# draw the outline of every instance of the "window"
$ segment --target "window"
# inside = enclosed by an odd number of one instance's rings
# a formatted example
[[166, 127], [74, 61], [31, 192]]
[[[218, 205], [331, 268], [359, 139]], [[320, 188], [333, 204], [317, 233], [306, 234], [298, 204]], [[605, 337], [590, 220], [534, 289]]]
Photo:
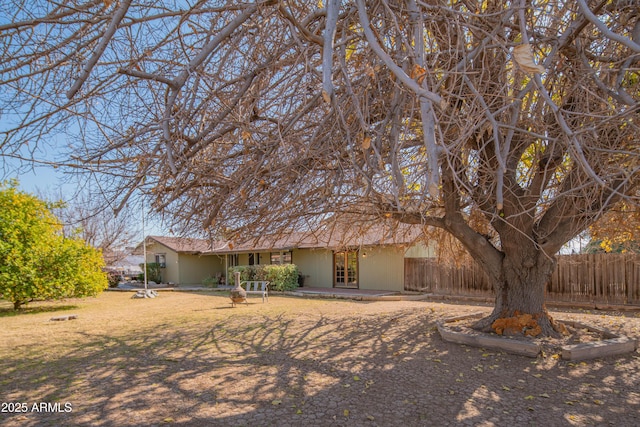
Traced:
[[238, 266], [239, 264], [239, 258], [238, 254], [229, 254], [228, 257], [228, 265], [229, 267]]
[[270, 258], [271, 264], [291, 264], [292, 262], [292, 253], [291, 251], [287, 251], [285, 252], [273, 252], [270, 254]]
[[248, 258], [248, 265], [259, 265], [260, 263], [260, 254], [258, 253], [249, 253]]
[[155, 254], [155, 263], [159, 265], [160, 268], [166, 268], [166, 255], [164, 254]]

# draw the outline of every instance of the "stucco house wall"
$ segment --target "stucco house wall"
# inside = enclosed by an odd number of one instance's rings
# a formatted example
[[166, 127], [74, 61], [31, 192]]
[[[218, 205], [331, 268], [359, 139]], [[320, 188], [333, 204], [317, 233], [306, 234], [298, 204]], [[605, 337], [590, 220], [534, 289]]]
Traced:
[[[375, 247], [363, 248], [359, 251], [358, 260], [358, 283], [360, 288], [365, 289], [402, 291], [404, 287], [404, 248], [400, 246], [387, 246], [383, 247]], [[334, 284], [333, 271], [333, 261], [334, 251], [325, 249], [298, 249], [293, 251], [293, 263], [297, 265], [300, 272], [305, 277], [304, 286], [311, 287], [317, 287], [332, 288]]]
[[166, 264], [167, 268], [161, 268], [161, 274], [162, 282], [167, 283], [171, 282], [174, 283], [179, 283], [180, 266], [179, 259], [179, 254], [170, 248], [157, 242], [148, 242], [146, 249], [146, 259], [147, 263], [155, 263], [157, 253], [165, 255]]
[[436, 244], [434, 243], [426, 244], [422, 242], [419, 242], [407, 248], [404, 254], [404, 258], [429, 258], [436, 257]]
[[183, 286], [202, 284], [205, 279], [218, 273], [224, 274], [225, 269], [224, 258], [217, 256], [207, 256], [179, 253], [172, 249], [158, 242], [152, 241], [147, 246], [147, 263], [154, 263], [158, 254], [164, 254], [166, 262], [166, 268], [161, 268], [161, 274], [162, 282], [167, 283], [172, 283]]
[[386, 246], [382, 247], [374, 247], [364, 248], [359, 251], [358, 264], [359, 262], [359, 287], [362, 289], [402, 291], [404, 288], [404, 248], [397, 246]]
[[179, 254], [179, 279], [176, 283], [182, 286], [199, 285], [203, 283], [205, 279], [214, 276], [217, 272], [222, 273], [224, 272], [224, 260], [222, 260], [216, 256], [206, 256], [186, 254]]
[[293, 264], [297, 265], [300, 274], [304, 275], [304, 287], [325, 287], [329, 288], [333, 287], [333, 251], [325, 249], [294, 249], [292, 255]]

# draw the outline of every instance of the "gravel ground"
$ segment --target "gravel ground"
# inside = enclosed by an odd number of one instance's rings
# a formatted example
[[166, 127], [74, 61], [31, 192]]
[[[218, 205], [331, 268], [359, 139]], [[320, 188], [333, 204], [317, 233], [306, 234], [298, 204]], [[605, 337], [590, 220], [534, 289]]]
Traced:
[[[3, 360], [0, 387], [1, 402], [34, 402], [34, 398], [72, 404], [73, 411], [0, 413], [0, 425], [14, 427], [49, 425], [113, 426], [164, 425], [197, 426], [459, 426], [640, 426], [640, 352], [583, 362], [567, 362], [551, 351], [535, 359], [444, 342], [436, 331], [436, 322], [445, 318], [490, 310], [489, 306], [415, 301], [385, 302], [304, 301], [296, 298], [272, 297], [267, 305], [256, 302], [230, 310], [224, 309], [225, 315], [206, 320], [207, 311], [200, 318], [162, 317], [163, 328], [141, 326], [132, 334], [86, 332], [80, 349], [30, 361], [28, 353], [23, 364], [16, 368], [18, 357]], [[553, 312], [553, 317], [599, 326], [636, 339], [640, 337], [640, 318], [636, 312], [618, 313], [575, 310]]]

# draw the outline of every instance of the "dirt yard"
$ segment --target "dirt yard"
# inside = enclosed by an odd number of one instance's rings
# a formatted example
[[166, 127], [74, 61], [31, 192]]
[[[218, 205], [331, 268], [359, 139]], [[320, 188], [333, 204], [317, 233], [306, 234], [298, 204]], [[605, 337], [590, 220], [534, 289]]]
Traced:
[[[250, 298], [250, 304], [231, 308], [228, 297], [213, 293], [161, 293], [157, 299], [131, 299], [129, 293], [107, 292], [98, 298], [34, 304], [24, 314], [11, 315], [8, 303], [0, 302], [0, 425], [13, 427], [42, 426], [296, 426], [572, 426], [598, 425], [640, 426], [640, 352], [584, 362], [568, 362], [549, 352], [535, 359], [443, 342], [435, 328], [437, 320], [469, 313], [488, 312], [491, 307], [414, 301], [392, 302], [364, 302], [272, 296], [265, 305], [259, 297]], [[579, 321], [640, 339], [640, 317], [636, 312], [612, 313], [577, 311], [554, 311], [554, 318]], [[50, 318], [75, 314], [78, 319], [55, 322]]]

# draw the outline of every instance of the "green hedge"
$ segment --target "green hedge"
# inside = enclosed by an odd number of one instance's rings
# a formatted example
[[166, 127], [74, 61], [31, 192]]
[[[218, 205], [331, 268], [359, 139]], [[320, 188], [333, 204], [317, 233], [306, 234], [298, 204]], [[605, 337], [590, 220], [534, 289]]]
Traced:
[[238, 266], [229, 268], [229, 284], [235, 285], [235, 272], [240, 272], [241, 281], [270, 281], [269, 289], [276, 291], [287, 291], [295, 289], [298, 285], [298, 267], [294, 264], [285, 264], [283, 265], [262, 265]]

